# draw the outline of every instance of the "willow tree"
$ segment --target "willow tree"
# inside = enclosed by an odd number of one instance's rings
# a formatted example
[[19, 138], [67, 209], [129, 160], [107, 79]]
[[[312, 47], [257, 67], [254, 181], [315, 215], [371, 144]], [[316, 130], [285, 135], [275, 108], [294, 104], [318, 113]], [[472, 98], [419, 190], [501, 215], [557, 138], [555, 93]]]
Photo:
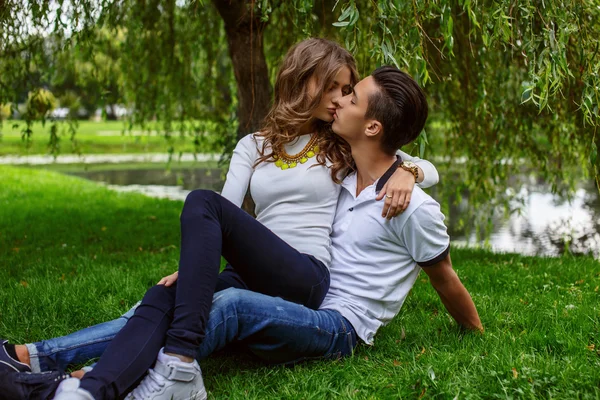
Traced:
[[[465, 178], [457, 182], [458, 188], [468, 186], [482, 202], [503, 190], [504, 183], [518, 172], [524, 159], [559, 190], [568, 179], [570, 170], [578, 169], [597, 178], [600, 173], [597, 150], [600, 145], [599, 123], [600, 59], [600, 0], [496, 0], [492, 1], [472, 0], [211, 0], [102, 0], [10, 1], [0, 2], [0, 104], [15, 103], [27, 93], [38, 89], [40, 73], [54, 74], [48, 58], [71, 47], [90, 55], [101, 45], [95, 32], [100, 29], [122, 36], [119, 65], [122, 76], [119, 101], [134, 110], [129, 121], [143, 124], [153, 119], [163, 123], [168, 136], [177, 130], [198, 140], [207, 128], [218, 132], [223, 144], [230, 145], [240, 136], [257, 129], [269, 106], [274, 71], [288, 46], [308, 36], [325, 36], [339, 41], [355, 54], [361, 72], [366, 75], [379, 64], [393, 64], [408, 71], [425, 87], [431, 101], [432, 115], [426, 134], [419, 139], [421, 152], [430, 140], [436, 155], [446, 156], [453, 165], [458, 159]], [[53, 35], [55, 48], [48, 48], [47, 35]]]

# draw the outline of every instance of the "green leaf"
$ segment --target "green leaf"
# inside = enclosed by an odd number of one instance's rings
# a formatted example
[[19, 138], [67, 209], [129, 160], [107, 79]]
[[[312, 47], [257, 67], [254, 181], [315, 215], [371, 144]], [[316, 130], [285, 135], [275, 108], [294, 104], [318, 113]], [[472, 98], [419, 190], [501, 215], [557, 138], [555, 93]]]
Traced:
[[360, 15], [358, 9], [354, 8], [353, 7], [353, 11], [350, 18], [350, 24], [354, 25], [358, 20]]
[[354, 7], [350, 6], [348, 6], [348, 7], [344, 9], [342, 13], [338, 19], [338, 21], [342, 21], [347, 19], [350, 15]]
[[348, 21], [343, 21], [339, 22], [334, 22], [332, 25], [336, 27], [344, 27], [349, 25], [351, 23]]
[[482, 40], [485, 47], [489, 47], [490, 43], [490, 39], [488, 34], [486, 33], [488, 32], [482, 32]]

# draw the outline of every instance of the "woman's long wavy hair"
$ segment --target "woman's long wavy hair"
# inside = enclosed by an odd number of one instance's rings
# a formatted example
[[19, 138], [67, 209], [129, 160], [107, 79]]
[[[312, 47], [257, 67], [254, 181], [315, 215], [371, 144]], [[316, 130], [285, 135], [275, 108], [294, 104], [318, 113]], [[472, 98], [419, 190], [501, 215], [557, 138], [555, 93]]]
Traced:
[[[335, 42], [320, 38], [310, 38], [295, 45], [288, 51], [278, 72], [274, 88], [274, 102], [264, 122], [262, 129], [255, 135], [265, 137], [256, 166], [262, 162], [274, 162], [273, 155], [284, 152], [284, 145], [291, 142], [300, 136], [300, 127], [312, 119], [312, 114], [319, 104], [323, 94], [333, 83], [336, 75], [344, 67], [349, 67], [351, 74], [351, 86], [358, 82], [358, 74], [353, 56], [345, 49]], [[331, 163], [331, 175], [334, 181], [338, 183], [345, 172], [352, 168], [353, 164], [349, 144], [331, 131], [331, 124], [317, 119], [314, 123], [319, 149], [316, 161], [324, 166], [327, 158]], [[312, 96], [309, 92], [309, 81], [314, 75], [316, 86], [316, 94]]]

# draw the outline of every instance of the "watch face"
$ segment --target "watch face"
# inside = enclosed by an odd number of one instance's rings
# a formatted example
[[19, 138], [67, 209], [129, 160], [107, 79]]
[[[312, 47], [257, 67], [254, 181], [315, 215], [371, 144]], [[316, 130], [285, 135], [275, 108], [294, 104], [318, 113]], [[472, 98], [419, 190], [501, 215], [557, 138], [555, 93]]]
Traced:
[[406, 167], [411, 168], [417, 167], [416, 166], [416, 164], [410, 161], [403, 161], [403, 163]]

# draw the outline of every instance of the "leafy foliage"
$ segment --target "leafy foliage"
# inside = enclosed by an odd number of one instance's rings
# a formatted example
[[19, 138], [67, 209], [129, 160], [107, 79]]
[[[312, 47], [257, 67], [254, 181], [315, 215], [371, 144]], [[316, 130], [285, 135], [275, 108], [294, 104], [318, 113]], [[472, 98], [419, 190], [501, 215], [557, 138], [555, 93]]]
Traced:
[[489, 1], [457, 0], [423, 1], [347, 1], [339, 5], [342, 12], [338, 20], [348, 48], [354, 51], [364, 71], [368, 71], [378, 64], [389, 63], [410, 71], [426, 89], [433, 104], [434, 119], [440, 122], [441, 129], [429, 131], [436, 154], [444, 155], [453, 166], [464, 160], [456, 185], [455, 197], [460, 201], [460, 194], [469, 189], [471, 202], [479, 206], [474, 212], [481, 223], [488, 222], [492, 211], [503, 198], [496, 196], [503, 191], [510, 179], [515, 187], [518, 183], [513, 179], [526, 167], [533, 168], [536, 174], [551, 182], [555, 191], [573, 186], [573, 175], [589, 174], [598, 177], [600, 166], [597, 157], [600, 92], [600, 62], [598, 37], [600, 33], [600, 10], [598, 1], [569, 2], [559, 1]]
[[[452, 163], [464, 161], [455, 193], [469, 187], [472, 201], [482, 204], [499, 193], [524, 160], [557, 189], [570, 188], [573, 168], [598, 178], [600, 167], [597, 150], [600, 145], [599, 125], [600, 57], [600, 3], [596, 0], [572, 1], [500, 0], [374, 0], [232, 0], [231, 7], [245, 7], [237, 26], [263, 38], [264, 46], [251, 50], [264, 53], [272, 81], [279, 61], [290, 45], [308, 36], [323, 36], [338, 40], [355, 54], [361, 73], [366, 74], [380, 64], [393, 64], [410, 72], [427, 90], [432, 106], [432, 123], [417, 143], [422, 155], [428, 143], [433, 154], [443, 156]], [[270, 82], [237, 80], [227, 48], [235, 40], [225, 32], [223, 18], [212, 2], [163, 0], [93, 2], [80, 0], [50, 2], [29, 0], [23, 2], [9, 1], [0, 6], [0, 104], [17, 103], [30, 90], [52, 84], [62, 97], [68, 92], [63, 76], [70, 74], [87, 95], [94, 93], [102, 99], [80, 99], [81, 103], [124, 104], [131, 108], [130, 122], [143, 125], [152, 120], [161, 121], [168, 137], [177, 131], [201, 143], [209, 120], [222, 146], [235, 143], [237, 122], [235, 115], [241, 96], [254, 96], [257, 87], [270, 88]], [[482, 219], [490, 209], [483, 208]], [[266, 109], [252, 111], [264, 114]]]

